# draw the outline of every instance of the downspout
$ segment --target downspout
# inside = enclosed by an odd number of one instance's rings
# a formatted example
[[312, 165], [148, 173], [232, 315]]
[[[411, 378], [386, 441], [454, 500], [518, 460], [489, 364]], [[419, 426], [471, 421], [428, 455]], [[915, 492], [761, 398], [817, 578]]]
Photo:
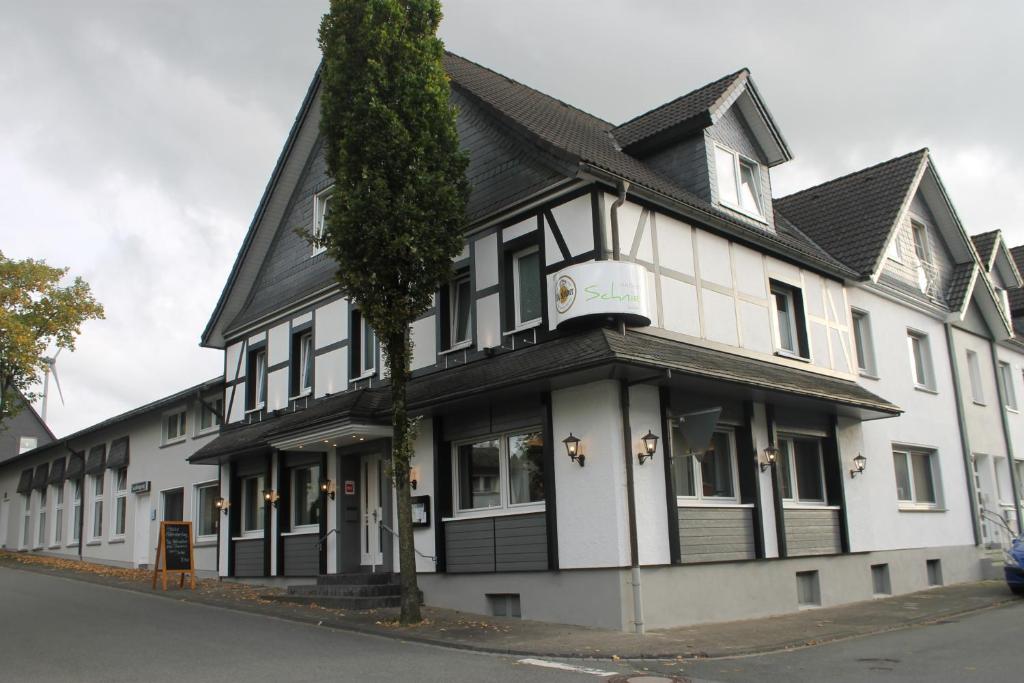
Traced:
[[999, 362], [995, 341], [990, 341], [990, 348], [994, 371], [996, 378], [997, 395], [1000, 405], [1000, 413], [1008, 466], [1010, 473], [1011, 488], [1014, 502], [1018, 533], [1024, 532], [1020, 494], [1020, 483], [1017, 478], [1016, 466], [1007, 412], [1006, 391], [1000, 377]]
[[620, 379], [620, 402], [623, 430], [624, 460], [626, 469], [628, 524], [631, 560], [631, 580], [633, 600], [633, 617], [635, 631], [639, 636], [645, 633], [643, 610], [641, 582], [641, 575], [639, 566], [636, 509], [634, 481], [631, 427], [629, 413], [630, 402], [629, 395], [629, 385], [626, 379]]
[[945, 323], [947, 346], [952, 375], [961, 445], [963, 453], [966, 479], [975, 544], [980, 546], [980, 533], [978, 504], [974, 482], [973, 467], [972, 462], [973, 458], [968, 434], [962, 394], [960, 375], [957, 363], [955, 342], [951, 323]]
[[[612, 204], [610, 208], [610, 218], [612, 237], [612, 257], [613, 261], [617, 261], [621, 260], [620, 247], [620, 239], [617, 210], [625, 203], [628, 189], [629, 189], [629, 182], [620, 180], [618, 183], [618, 197]], [[618, 328], [620, 334], [625, 335], [625, 321], [619, 321]], [[630, 450], [629, 446], [626, 451]]]

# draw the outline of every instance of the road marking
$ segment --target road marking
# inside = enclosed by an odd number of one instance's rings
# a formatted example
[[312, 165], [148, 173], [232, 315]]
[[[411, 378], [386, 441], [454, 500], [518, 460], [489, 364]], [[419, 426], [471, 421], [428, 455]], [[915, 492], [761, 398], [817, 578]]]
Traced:
[[518, 663], [541, 667], [556, 669], [586, 674], [603, 677], [610, 677], [619, 674], [616, 672], [608, 671], [592, 668], [571, 665], [558, 662], [528, 658], [518, 660]]

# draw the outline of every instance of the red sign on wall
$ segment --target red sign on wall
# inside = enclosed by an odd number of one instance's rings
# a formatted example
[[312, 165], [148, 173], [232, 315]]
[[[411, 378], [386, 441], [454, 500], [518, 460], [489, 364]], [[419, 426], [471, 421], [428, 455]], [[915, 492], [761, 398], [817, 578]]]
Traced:
[[345, 495], [355, 495], [355, 480], [346, 480], [344, 483], [344, 491]]

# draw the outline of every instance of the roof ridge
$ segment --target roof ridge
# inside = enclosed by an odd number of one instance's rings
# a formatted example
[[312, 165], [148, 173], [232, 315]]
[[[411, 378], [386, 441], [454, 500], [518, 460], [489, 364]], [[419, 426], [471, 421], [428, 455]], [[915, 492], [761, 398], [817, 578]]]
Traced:
[[674, 104], [701, 91], [721, 83], [728, 80], [733, 80], [745, 73], [749, 76], [750, 71], [746, 66], [736, 71], [706, 83], [642, 113], [638, 114], [630, 119], [614, 126], [616, 130], [624, 127], [629, 124], [657, 111]]
[[868, 167], [862, 168], [809, 187], [778, 198], [773, 198], [773, 204], [793, 198], [855, 177], [907, 159], [919, 155], [927, 155], [931, 153], [928, 147], [924, 147], [917, 150], [880, 162]]

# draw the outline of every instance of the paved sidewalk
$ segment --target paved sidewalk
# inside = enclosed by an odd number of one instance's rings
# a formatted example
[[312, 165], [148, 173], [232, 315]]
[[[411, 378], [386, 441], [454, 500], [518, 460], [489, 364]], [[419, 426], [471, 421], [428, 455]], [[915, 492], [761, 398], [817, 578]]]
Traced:
[[[991, 581], [954, 585], [896, 597], [831, 608], [808, 610], [777, 617], [653, 631], [644, 636], [598, 629], [477, 615], [425, 606], [423, 624], [404, 628], [396, 623], [397, 608], [357, 612], [281, 603], [263, 598], [283, 590], [207, 579], [199, 581], [195, 591], [171, 589], [164, 593], [158, 589], [156, 595], [334, 628], [444, 646], [504, 654], [570, 658], [625, 659], [683, 659], [724, 657], [791, 649], [947, 620], [956, 616], [1019, 601], [1002, 582]], [[0, 567], [41, 572], [150, 594], [151, 571], [115, 568], [101, 565], [0, 551]]]

